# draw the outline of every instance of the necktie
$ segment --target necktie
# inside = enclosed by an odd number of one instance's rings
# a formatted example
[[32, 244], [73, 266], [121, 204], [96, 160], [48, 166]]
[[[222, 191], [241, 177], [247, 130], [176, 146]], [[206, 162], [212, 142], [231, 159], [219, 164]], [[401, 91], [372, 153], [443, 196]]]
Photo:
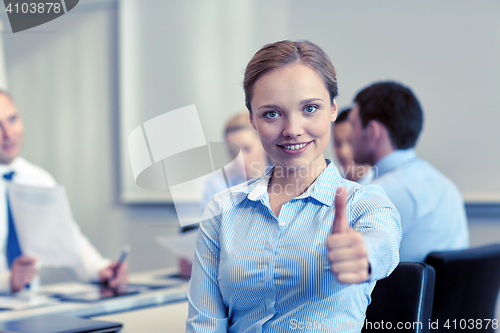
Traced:
[[[21, 255], [21, 250], [19, 244], [17, 235], [12, 214], [10, 207], [8, 196], [7, 196], [8, 224], [8, 233], [6, 250], [6, 254], [8, 266], [10, 268], [13, 262], [17, 257]], [[3, 175], [3, 178], [8, 181], [11, 181], [14, 175], [14, 170]]]

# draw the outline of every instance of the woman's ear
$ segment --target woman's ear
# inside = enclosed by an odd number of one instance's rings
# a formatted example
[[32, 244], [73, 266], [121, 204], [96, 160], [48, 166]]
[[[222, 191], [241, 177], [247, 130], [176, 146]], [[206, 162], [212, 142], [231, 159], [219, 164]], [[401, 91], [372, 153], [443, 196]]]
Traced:
[[257, 129], [257, 128], [255, 124], [255, 121], [254, 121], [252, 112], [249, 112], [250, 122], [252, 126], [256, 131]]
[[338, 115], [338, 107], [336, 102], [336, 98], [334, 98], [332, 102], [332, 107], [331, 122], [334, 122], [336, 119]]

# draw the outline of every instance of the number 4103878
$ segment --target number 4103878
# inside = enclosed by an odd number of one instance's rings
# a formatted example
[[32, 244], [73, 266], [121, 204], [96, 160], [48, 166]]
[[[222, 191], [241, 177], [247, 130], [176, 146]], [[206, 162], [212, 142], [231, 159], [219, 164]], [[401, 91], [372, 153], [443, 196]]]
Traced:
[[57, 14], [61, 12], [61, 3], [52, 3], [46, 2], [48, 3], [14, 3], [16, 4], [9, 3], [7, 7], [6, 6], [6, 10], [10, 15], [13, 11], [16, 14], [20, 13], [27, 14], [36, 14], [34, 13], [43, 14], [55, 13]]
[[448, 329], [452, 329], [455, 330], [459, 329], [463, 330], [468, 329], [480, 330], [481, 329], [487, 329], [491, 323], [491, 328], [496, 329], [498, 328], [498, 319], [468, 319], [455, 320], [457, 319], [452, 320], [448, 319], [443, 326]]

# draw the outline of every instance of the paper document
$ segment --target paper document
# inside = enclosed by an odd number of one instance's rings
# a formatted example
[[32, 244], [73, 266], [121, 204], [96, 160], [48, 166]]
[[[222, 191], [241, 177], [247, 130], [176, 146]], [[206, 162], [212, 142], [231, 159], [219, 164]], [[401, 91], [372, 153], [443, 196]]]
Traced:
[[0, 296], [0, 309], [21, 310], [38, 307], [52, 305], [61, 304], [58, 300], [47, 296], [41, 295], [15, 295], [11, 296]]
[[196, 245], [196, 241], [198, 232], [198, 228], [181, 234], [175, 235], [168, 235], [158, 236], [156, 239], [158, 243], [159, 243], [178, 257], [189, 259], [190, 261], [194, 261], [194, 256]]
[[98, 290], [98, 286], [94, 284], [75, 282], [66, 282], [64, 283], [58, 283], [46, 285], [42, 286], [39, 290], [39, 292], [48, 295], [66, 295], [83, 292], [89, 292], [93, 291]]
[[73, 267], [80, 264], [76, 231], [67, 197], [64, 188], [60, 186], [52, 188], [36, 187], [10, 183], [8, 185], [9, 201], [15, 224], [20, 246], [24, 255], [36, 257], [40, 266]]

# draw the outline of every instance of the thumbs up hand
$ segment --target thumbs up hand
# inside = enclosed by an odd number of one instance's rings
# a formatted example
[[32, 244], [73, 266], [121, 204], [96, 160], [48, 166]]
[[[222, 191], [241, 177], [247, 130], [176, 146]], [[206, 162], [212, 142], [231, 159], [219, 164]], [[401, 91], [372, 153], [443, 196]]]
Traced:
[[347, 189], [341, 186], [336, 192], [335, 203], [335, 216], [330, 236], [326, 239], [327, 253], [327, 257], [330, 264], [330, 269], [340, 283], [360, 283], [366, 281], [369, 275], [369, 264], [367, 254], [367, 249], [364, 243], [362, 234], [350, 227], [346, 211], [347, 199]]

